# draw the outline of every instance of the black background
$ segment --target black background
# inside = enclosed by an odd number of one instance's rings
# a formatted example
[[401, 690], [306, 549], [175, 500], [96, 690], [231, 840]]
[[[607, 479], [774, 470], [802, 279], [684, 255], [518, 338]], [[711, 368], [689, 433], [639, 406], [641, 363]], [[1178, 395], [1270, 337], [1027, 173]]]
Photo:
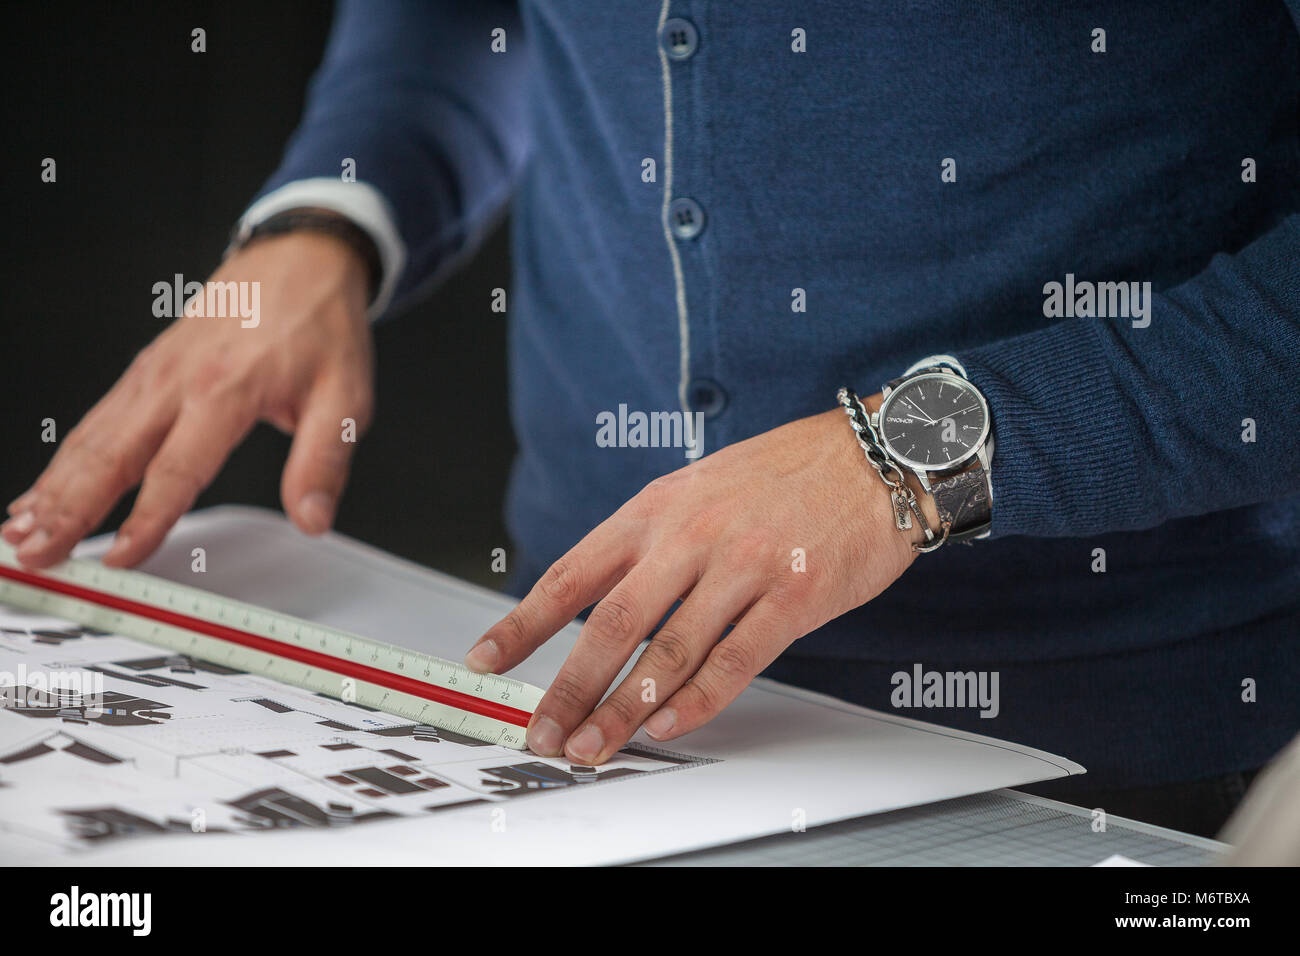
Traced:
[[[187, 280], [206, 278], [218, 262], [231, 226], [272, 171], [300, 112], [308, 80], [322, 53], [333, 5], [322, 0], [268, 3], [6, 4], [3, 32], [4, 231], [0, 398], [0, 507], [27, 489], [57, 447], [41, 442], [41, 419], [53, 417], [61, 440], [167, 321], [152, 316], [153, 284], [181, 272]], [[490, 570], [490, 551], [508, 544], [499, 511], [514, 442], [505, 413], [504, 317], [490, 311], [491, 289], [510, 284], [504, 230], [498, 230], [472, 262], [423, 303], [377, 327], [378, 414], [371, 432], [360, 444], [335, 528], [400, 555], [493, 586], [504, 582]], [[231, 501], [279, 508], [279, 478], [290, 440], [264, 424], [239, 449], [196, 507]], [[207, 53], [191, 53], [191, 29], [207, 31]], [[57, 161], [57, 183], [40, 181], [45, 156]], [[101, 530], [113, 528], [125, 517], [128, 500], [111, 514]]]
[[[30, 869], [6, 894], [6, 941], [15, 952], [60, 943], [121, 950], [194, 948], [196, 937], [221, 950], [334, 948], [363, 938], [358, 927], [384, 921], [391, 939], [445, 949], [473, 949], [482, 943], [485, 918], [499, 937], [524, 940], [537, 933], [537, 911], [565, 914], [575, 897], [608, 898], [613, 891], [644, 900], [669, 881], [681, 896], [708, 903], [716, 897], [716, 879], [691, 869], [570, 869], [557, 876], [477, 871], [405, 873], [388, 868], [358, 867], [343, 859], [328, 873], [289, 873], [277, 868], [118, 868], [112, 871], [63, 868]], [[1225, 952], [1250, 941], [1252, 931], [1265, 931], [1276, 940], [1293, 926], [1293, 874], [1285, 869], [1085, 868], [901, 868], [858, 870], [847, 879], [839, 871], [779, 868], [732, 869], [723, 877], [738, 900], [784, 898], [815, 901], [793, 908], [802, 925], [819, 933], [819, 949], [837, 953], [870, 949], [880, 938], [914, 939], [922, 952], [949, 945], [958, 951], [982, 948], [992, 940], [1038, 948], [1064, 938], [1112, 943], [1128, 938], [1127, 951], [1162, 941], [1178, 951], [1193, 940]], [[53, 928], [49, 923], [52, 896], [76, 885], [81, 893], [152, 892], [150, 937], [135, 937], [125, 928]], [[695, 949], [721, 949], [746, 956], [770, 950], [771, 918], [734, 918], [733, 911], [703, 912], [674, 932]], [[1115, 917], [1248, 917], [1248, 928], [1117, 928]], [[1246, 893], [1247, 902], [1153, 906], [1126, 902], [1126, 894], [1176, 893]], [[604, 913], [586, 922], [610, 935], [655, 918], [653, 905]], [[501, 880], [516, 880], [525, 887], [532, 905], [513, 905]], [[574, 928], [569, 918], [560, 932], [593, 932]]]

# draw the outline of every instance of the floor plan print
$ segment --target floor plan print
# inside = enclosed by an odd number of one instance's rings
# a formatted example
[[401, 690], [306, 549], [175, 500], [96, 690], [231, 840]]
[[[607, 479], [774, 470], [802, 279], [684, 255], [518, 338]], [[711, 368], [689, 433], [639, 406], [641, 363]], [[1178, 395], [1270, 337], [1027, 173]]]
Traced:
[[223, 667], [163, 652], [141, 642], [0, 606], [0, 843], [32, 840], [71, 851], [137, 835], [177, 834], [179, 840], [217, 833], [253, 833], [300, 827], [343, 827], [516, 799], [542, 792], [700, 765], [712, 761], [631, 745], [602, 767], [592, 768], [499, 747]]

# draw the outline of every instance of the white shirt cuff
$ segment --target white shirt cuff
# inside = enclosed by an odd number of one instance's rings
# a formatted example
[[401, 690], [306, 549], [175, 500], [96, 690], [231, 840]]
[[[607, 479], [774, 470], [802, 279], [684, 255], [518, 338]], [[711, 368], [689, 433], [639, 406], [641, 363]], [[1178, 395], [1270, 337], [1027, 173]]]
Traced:
[[405, 264], [406, 248], [397, 228], [395, 217], [387, 200], [375, 187], [363, 182], [346, 182], [330, 176], [290, 182], [254, 202], [240, 218], [236, 234], [237, 240], [246, 237], [253, 227], [274, 215], [294, 208], [313, 207], [328, 209], [345, 217], [368, 234], [378, 250], [382, 273], [376, 298], [367, 311], [371, 322], [384, 312], [391, 300]]
[[963, 379], [968, 377], [963, 365], [955, 357], [945, 354], [927, 356], [915, 363], [905, 371], [903, 375], [909, 375], [921, 369], [938, 365], [948, 366], [958, 372]]

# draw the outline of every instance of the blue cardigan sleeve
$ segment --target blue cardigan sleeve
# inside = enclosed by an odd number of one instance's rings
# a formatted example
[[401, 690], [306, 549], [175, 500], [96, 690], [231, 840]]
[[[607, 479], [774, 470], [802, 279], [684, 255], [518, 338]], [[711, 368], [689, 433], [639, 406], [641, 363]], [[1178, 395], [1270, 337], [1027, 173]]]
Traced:
[[[291, 182], [322, 177], [340, 178], [343, 160], [354, 159], [356, 181], [370, 184], [388, 201], [407, 254], [392, 305], [399, 305], [460, 256], [471, 251], [506, 202], [528, 152], [525, 96], [528, 53], [516, 4], [494, 0], [340, 0], [322, 64], [311, 82], [305, 112], [287, 147], [279, 168], [261, 190], [259, 198]], [[493, 52], [494, 34], [503, 30], [504, 52]]]
[[1037, 331], [957, 353], [971, 379], [988, 396], [996, 434], [993, 535], [1075, 536], [1152, 527], [1168, 520], [1274, 500], [1300, 492], [1300, 214], [1292, 214], [1235, 254], [1215, 255], [1200, 274], [1150, 297], [1149, 326], [1136, 328], [1126, 319], [1074, 318]]
[[[1300, 214], [1286, 210], [1271, 229], [1235, 253], [1215, 255], [1199, 274], [1152, 297], [1147, 328], [1117, 319], [1075, 319], [967, 351], [960, 356], [970, 377], [988, 396], [996, 430], [993, 535], [1082, 536], [1101, 532], [1146, 529], [1173, 519], [1277, 500], [1300, 493]], [[1285, 0], [1292, 21], [1300, 30], [1300, 0]]]

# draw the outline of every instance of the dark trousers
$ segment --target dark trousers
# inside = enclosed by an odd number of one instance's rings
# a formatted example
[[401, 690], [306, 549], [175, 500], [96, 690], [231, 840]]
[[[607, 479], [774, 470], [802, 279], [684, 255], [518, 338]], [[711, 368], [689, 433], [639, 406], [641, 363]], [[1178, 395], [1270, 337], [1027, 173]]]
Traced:
[[1088, 808], [1101, 808], [1109, 815], [1126, 817], [1152, 824], [1205, 837], [1215, 837], [1239, 804], [1259, 770], [1226, 774], [1202, 780], [1149, 787], [1118, 789], [1088, 789], [1086, 776], [1054, 780], [1018, 788], [1022, 791]]

